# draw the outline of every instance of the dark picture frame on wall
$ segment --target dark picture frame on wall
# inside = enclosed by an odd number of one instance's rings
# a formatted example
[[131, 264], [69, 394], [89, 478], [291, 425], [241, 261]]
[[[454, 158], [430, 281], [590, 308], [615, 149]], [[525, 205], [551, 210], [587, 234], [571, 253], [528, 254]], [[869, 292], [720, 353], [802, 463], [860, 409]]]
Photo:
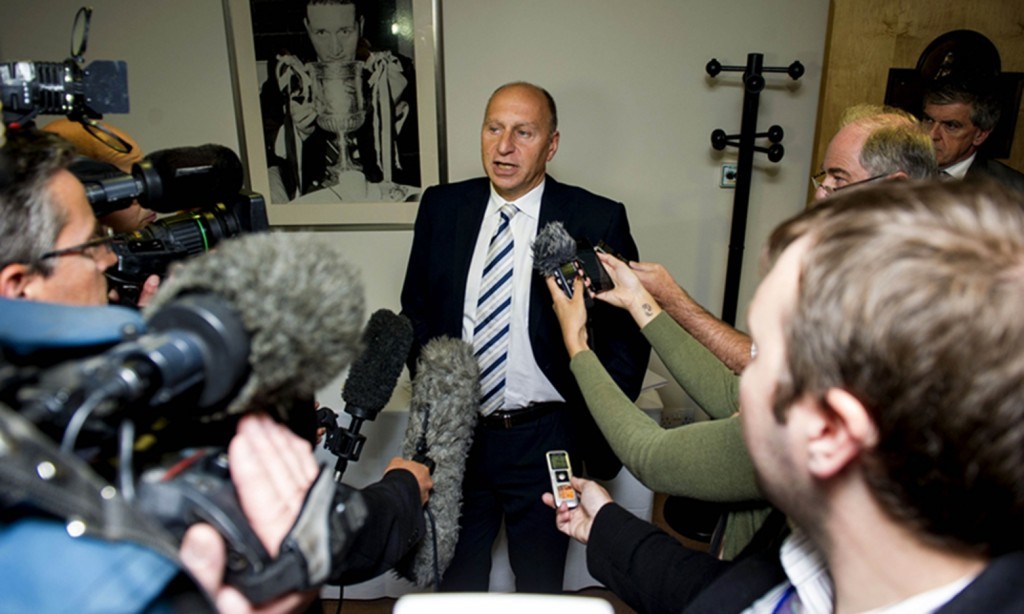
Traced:
[[444, 181], [443, 77], [440, 44], [440, 0], [223, 0], [241, 152], [251, 189], [265, 196], [270, 224], [299, 226], [334, 225], [411, 225], [415, 219], [419, 196], [426, 187]]

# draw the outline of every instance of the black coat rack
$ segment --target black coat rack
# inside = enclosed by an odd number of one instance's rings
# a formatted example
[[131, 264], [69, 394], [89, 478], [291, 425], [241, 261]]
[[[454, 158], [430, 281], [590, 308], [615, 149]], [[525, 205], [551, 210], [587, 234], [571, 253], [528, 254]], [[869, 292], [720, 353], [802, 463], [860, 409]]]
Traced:
[[[739, 147], [737, 170], [722, 318], [727, 323], [734, 325], [735, 321], [742, 264], [754, 152], [766, 153], [770, 162], [777, 163], [782, 159], [785, 153], [781, 142], [784, 136], [783, 129], [777, 125], [772, 125], [767, 132], [757, 133], [756, 128], [760, 93], [766, 85], [762, 73], [786, 73], [795, 81], [804, 74], [804, 67], [798, 60], [786, 67], [763, 67], [763, 53], [749, 53], [746, 66], [724, 66], [712, 58], [706, 65], [706, 72], [713, 78], [721, 72], [743, 72], [744, 96], [740, 135], [730, 135], [720, 129], [715, 129], [711, 135], [712, 146], [718, 151], [728, 146]], [[759, 138], [767, 138], [771, 145], [767, 147], [756, 146], [755, 140]]]

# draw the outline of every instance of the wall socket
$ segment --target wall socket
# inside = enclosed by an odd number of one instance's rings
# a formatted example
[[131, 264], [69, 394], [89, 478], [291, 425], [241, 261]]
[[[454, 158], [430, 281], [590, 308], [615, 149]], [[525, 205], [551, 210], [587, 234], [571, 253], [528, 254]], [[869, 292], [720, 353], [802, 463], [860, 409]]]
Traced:
[[728, 163], [726, 164], [722, 164], [721, 168], [720, 187], [723, 188], [736, 188], [737, 169], [737, 165]]

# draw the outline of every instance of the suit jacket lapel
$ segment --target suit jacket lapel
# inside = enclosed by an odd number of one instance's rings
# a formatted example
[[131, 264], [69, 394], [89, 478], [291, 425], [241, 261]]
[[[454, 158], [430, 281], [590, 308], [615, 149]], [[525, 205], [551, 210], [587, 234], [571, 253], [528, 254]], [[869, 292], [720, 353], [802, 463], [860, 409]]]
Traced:
[[472, 257], [479, 231], [489, 198], [489, 183], [485, 180], [471, 184], [462, 196], [462, 200], [454, 210], [453, 231], [452, 235], [453, 245], [451, 250], [452, 260], [448, 264], [453, 275], [452, 279], [457, 280], [456, 291], [458, 301], [454, 304], [459, 308], [452, 310], [458, 312], [458, 330], [461, 331], [462, 321], [462, 306], [465, 300], [466, 284]]

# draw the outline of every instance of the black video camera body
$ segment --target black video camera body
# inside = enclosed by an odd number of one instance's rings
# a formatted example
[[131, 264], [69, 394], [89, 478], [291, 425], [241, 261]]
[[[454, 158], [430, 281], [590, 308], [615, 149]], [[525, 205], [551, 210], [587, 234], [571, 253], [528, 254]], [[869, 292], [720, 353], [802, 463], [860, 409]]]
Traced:
[[83, 6], [76, 15], [72, 30], [71, 57], [61, 62], [32, 61], [0, 62], [0, 101], [3, 105], [3, 121], [5, 125], [19, 124], [25, 126], [37, 115], [65, 115], [74, 120], [101, 119], [103, 113], [128, 113], [127, 63], [123, 61], [100, 60], [83, 67], [92, 9]]
[[135, 305], [145, 281], [152, 273], [163, 277], [172, 263], [207, 252], [223, 240], [247, 233], [269, 230], [265, 201], [260, 194], [244, 192], [231, 204], [220, 203], [208, 208], [186, 211], [160, 219], [137, 231], [115, 237], [112, 247], [118, 259], [117, 263], [105, 272], [111, 288], [117, 290], [120, 304]]

